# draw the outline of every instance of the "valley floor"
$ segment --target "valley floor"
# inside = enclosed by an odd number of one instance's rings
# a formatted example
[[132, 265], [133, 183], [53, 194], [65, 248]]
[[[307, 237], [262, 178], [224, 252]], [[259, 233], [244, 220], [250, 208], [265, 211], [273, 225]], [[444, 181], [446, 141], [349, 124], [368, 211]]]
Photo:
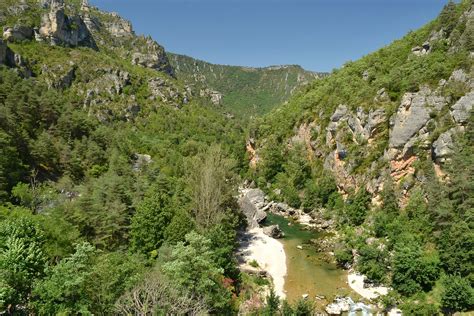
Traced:
[[281, 242], [264, 234], [263, 229], [264, 228], [258, 227], [245, 232], [240, 240], [239, 252], [242, 267], [251, 268], [248, 264], [250, 262], [256, 261], [259, 267], [269, 275], [273, 281], [274, 291], [282, 299], [286, 298], [286, 294], [284, 290], [285, 278], [287, 273], [286, 256], [283, 245]]

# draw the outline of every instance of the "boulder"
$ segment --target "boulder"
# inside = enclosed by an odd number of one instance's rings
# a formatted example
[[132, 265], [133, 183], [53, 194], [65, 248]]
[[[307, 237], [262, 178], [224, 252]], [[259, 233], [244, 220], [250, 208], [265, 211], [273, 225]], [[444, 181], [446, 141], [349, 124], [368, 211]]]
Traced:
[[349, 297], [338, 297], [334, 299], [334, 300], [331, 304], [327, 305], [325, 309], [328, 314], [331, 315], [340, 315], [344, 312], [348, 312], [351, 310], [351, 306], [355, 304], [354, 303], [353, 300]]
[[385, 88], [380, 88], [382, 89], [378, 90], [376, 95], [374, 99], [375, 102], [381, 102], [379, 103], [386, 102], [390, 101], [390, 97], [388, 93], [387, 93]]
[[136, 153], [132, 155], [133, 160], [134, 160], [132, 169], [137, 172], [141, 170], [146, 166], [152, 163], [153, 161], [150, 155], [146, 154], [142, 154]]
[[459, 124], [466, 124], [469, 120], [474, 103], [474, 91], [472, 91], [467, 94], [458, 100], [452, 107], [451, 115], [452, 115], [455, 121]]
[[264, 234], [276, 239], [284, 237], [284, 233], [281, 230], [279, 226], [280, 225], [270, 225], [272, 226], [264, 227], [263, 230]]
[[11, 42], [16, 42], [33, 39], [34, 35], [34, 33], [33, 28], [27, 26], [17, 25], [13, 27], [6, 27], [4, 28], [3, 37], [6, 41]]
[[340, 105], [339, 105], [334, 113], [330, 118], [332, 122], [337, 122], [341, 120], [347, 114], [348, 110], [347, 106], [342, 104]]
[[268, 214], [263, 210], [266, 206], [265, 201], [265, 196], [264, 192], [259, 189], [247, 189], [249, 190], [244, 190], [243, 195], [239, 198], [239, 203], [242, 213], [246, 216], [248, 224], [250, 228], [258, 227], [258, 224], [264, 220]]

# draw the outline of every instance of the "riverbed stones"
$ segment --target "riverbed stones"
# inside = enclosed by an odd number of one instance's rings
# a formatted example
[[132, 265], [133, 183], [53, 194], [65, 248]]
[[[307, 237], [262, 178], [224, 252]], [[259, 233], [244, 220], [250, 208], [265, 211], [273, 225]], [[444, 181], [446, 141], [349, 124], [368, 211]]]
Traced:
[[272, 226], [265, 227], [263, 228], [263, 232], [267, 235], [273, 238], [278, 239], [284, 237], [284, 233], [281, 230], [279, 226], [280, 225], [270, 225]]

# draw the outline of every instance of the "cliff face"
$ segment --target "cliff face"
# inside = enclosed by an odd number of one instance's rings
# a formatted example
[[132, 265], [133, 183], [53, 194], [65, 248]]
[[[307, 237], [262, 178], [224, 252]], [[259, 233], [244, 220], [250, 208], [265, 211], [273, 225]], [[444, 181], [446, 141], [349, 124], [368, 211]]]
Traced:
[[183, 80], [201, 95], [210, 95], [215, 105], [220, 105], [235, 114], [245, 117], [267, 113], [275, 106], [285, 102], [296, 92], [313, 80], [324, 77], [326, 73], [316, 73], [305, 70], [299, 66], [292, 65], [261, 68], [242, 67], [212, 64], [186, 56], [174, 54], [169, 54], [171, 62], [179, 79]]
[[[466, 0], [446, 19], [446, 13], [425, 27], [358, 61], [347, 64], [324, 79], [313, 83], [307, 92], [293, 98], [285, 105], [267, 115], [252, 133], [257, 139], [257, 153], [264, 169], [266, 154], [275, 144], [269, 140], [276, 139], [283, 145], [279, 150], [287, 153], [303, 147], [310, 162], [316, 162], [333, 175], [341, 192], [345, 193], [364, 187], [376, 198], [389, 176], [397, 183], [405, 194], [420, 180], [420, 162], [429, 161], [442, 176], [443, 165], [453, 152], [456, 136], [465, 132], [466, 126], [471, 119], [471, 113], [474, 102], [474, 50], [474, 7]], [[304, 131], [307, 137], [300, 137]]]
[[156, 106], [167, 105], [180, 108], [191, 100], [191, 95], [183, 83], [176, 80], [164, 48], [151, 38], [135, 35], [131, 24], [115, 13], [107, 13], [89, 5], [88, 1], [64, 1], [60, 0], [32, 1], [7, 1], [1, 4], [0, 26], [3, 30], [3, 40], [0, 44], [0, 63], [13, 68], [24, 77], [32, 77], [47, 84], [50, 89], [66, 90], [78, 96], [85, 110], [103, 122], [115, 120], [131, 120], [141, 113], [147, 113]]

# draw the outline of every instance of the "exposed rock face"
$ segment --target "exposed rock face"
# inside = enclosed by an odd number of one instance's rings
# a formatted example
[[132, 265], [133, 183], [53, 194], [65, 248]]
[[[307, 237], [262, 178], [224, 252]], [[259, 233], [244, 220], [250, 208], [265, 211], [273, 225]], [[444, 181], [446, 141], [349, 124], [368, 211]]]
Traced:
[[171, 83], [171, 82], [160, 77], [149, 79], [148, 83], [148, 87], [151, 94], [150, 99], [153, 100], [159, 100], [166, 103], [173, 105], [179, 109], [183, 103], [187, 103], [190, 97], [188, 91], [178, 90], [175, 85]]
[[439, 110], [446, 104], [446, 99], [431, 92], [429, 88], [424, 87], [418, 93], [406, 93], [403, 97], [399, 108], [394, 118], [393, 127], [390, 133], [390, 139], [389, 143], [391, 148], [403, 148], [413, 136], [418, 133], [423, 126], [425, 126], [430, 118], [430, 114], [434, 109]]
[[242, 192], [242, 195], [239, 200], [239, 204], [243, 213], [246, 216], [248, 224], [250, 228], [258, 227], [258, 224], [264, 220], [267, 215], [265, 211], [265, 207], [266, 205], [265, 200], [265, 196], [264, 192], [259, 189], [247, 189]]
[[460, 132], [458, 128], [451, 128], [451, 129], [441, 134], [437, 140], [432, 144], [433, 150], [433, 159], [437, 162], [443, 162], [453, 154], [454, 150], [454, 146], [453, 137], [456, 133]]
[[452, 107], [452, 111], [451, 113], [455, 121], [460, 124], [464, 124], [468, 122], [474, 103], [474, 91], [471, 91], [471, 92], [467, 94], [458, 100], [458, 102]]
[[65, 14], [63, 0], [52, 0], [50, 6], [50, 12], [45, 14], [42, 18], [41, 27], [37, 38], [51, 43], [51, 45], [62, 45], [74, 47], [79, 46], [85, 46], [93, 48], [97, 48], [97, 47], [93, 38], [87, 27], [81, 17], [77, 16], [69, 17]]
[[67, 66], [59, 65], [51, 67], [44, 65], [41, 70], [42, 74], [46, 76], [46, 81], [49, 88], [60, 89], [65, 89], [70, 88], [75, 78], [76, 66], [72, 63]]
[[412, 53], [417, 56], [422, 56], [428, 54], [431, 50], [431, 46], [429, 42], [426, 42], [421, 45], [422, 46], [417, 46], [412, 49]]
[[118, 14], [114, 13], [109, 14], [114, 18], [113, 21], [104, 24], [106, 29], [108, 30], [110, 34], [116, 37], [126, 37], [134, 35], [133, 29], [131, 23], [128, 21], [122, 18], [118, 15]]
[[152, 163], [153, 162], [151, 156], [147, 154], [143, 154], [135, 153], [132, 158], [133, 158], [134, 162], [133, 163], [133, 167], [132, 169], [137, 172], [141, 170], [146, 166]]
[[221, 103], [223, 98], [223, 96], [220, 92], [209, 89], [201, 89], [200, 92], [200, 96], [203, 97], [209, 98], [212, 103], [217, 106], [222, 104]]
[[2, 39], [0, 39], [0, 65], [2, 64], [10, 67], [14, 67], [19, 66], [20, 62], [23, 66], [24, 62], [20, 55], [14, 53]]
[[265, 227], [263, 228], [263, 232], [267, 235], [273, 238], [278, 239], [283, 237], [284, 235], [279, 226], [280, 225], [270, 225], [272, 226]]
[[9, 49], [7, 45], [6, 45], [2, 39], [0, 39], [0, 64], [6, 64], [8, 59], [8, 55]]
[[[173, 70], [169, 62], [166, 54], [164, 48], [154, 41], [149, 37], [144, 39], [142, 38], [134, 45], [139, 49], [132, 54], [132, 64], [139, 65], [148, 68], [154, 69], [165, 72], [173, 76]], [[144, 40], [144, 43], [140, 43], [140, 42]]]
[[378, 89], [376, 97], [374, 99], [375, 102], [381, 102], [379, 103], [390, 101], [390, 98], [385, 88], [383, 88], [379, 90]]
[[27, 26], [17, 25], [13, 27], [6, 27], [4, 28], [3, 37], [6, 41], [11, 42], [15, 42], [34, 39], [33, 38], [34, 34], [33, 28]]

